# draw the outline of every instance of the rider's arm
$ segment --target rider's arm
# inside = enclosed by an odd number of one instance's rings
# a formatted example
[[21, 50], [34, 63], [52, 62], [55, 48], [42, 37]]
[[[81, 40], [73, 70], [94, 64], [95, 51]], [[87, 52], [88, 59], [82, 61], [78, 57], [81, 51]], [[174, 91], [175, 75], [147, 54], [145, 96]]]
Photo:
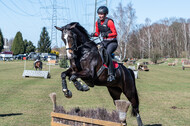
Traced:
[[100, 33], [98, 27], [98, 22], [96, 20], [95, 28], [96, 30], [94, 31], [96, 31], [94, 35], [94, 37], [98, 37]]
[[109, 33], [108, 36], [109, 37], [116, 37], [117, 36], [117, 32], [113, 21], [111, 20], [108, 21], [108, 26], [112, 32], [113, 33]]

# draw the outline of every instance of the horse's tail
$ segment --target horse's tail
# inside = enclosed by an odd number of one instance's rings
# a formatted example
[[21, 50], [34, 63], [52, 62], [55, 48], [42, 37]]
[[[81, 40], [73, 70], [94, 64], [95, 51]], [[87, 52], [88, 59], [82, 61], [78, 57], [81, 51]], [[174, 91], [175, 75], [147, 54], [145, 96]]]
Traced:
[[134, 84], [135, 92], [134, 91], [135, 95], [134, 93], [135, 97], [134, 95], [136, 101], [136, 105], [134, 107], [132, 104], [132, 113], [131, 111], [132, 116], [137, 116], [137, 113], [139, 113], [139, 100], [138, 93], [136, 88], [135, 77], [133, 70], [129, 69], [127, 69], [131, 72], [130, 73], [132, 76]]

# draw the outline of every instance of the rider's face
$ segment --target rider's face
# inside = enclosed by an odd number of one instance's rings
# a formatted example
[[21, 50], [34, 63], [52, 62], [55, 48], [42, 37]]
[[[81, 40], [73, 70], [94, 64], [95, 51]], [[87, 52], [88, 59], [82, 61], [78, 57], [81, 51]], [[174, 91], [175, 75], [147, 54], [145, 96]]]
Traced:
[[98, 15], [100, 20], [102, 21], [105, 20], [106, 16], [106, 14], [101, 14], [99, 13]]

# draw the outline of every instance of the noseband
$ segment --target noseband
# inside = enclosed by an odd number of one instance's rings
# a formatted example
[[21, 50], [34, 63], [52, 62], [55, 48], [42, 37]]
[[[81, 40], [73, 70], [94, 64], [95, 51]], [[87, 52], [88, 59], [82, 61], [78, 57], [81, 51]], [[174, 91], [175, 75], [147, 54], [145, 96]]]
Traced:
[[[78, 56], [76, 54], [75, 56], [76, 51], [80, 50], [78, 49], [84, 46], [84, 43], [80, 43], [80, 45], [77, 45], [77, 34], [71, 30], [69, 30], [67, 29], [65, 33], [68, 33], [66, 32], [71, 31], [72, 35], [73, 36], [70, 35], [69, 37], [73, 39], [73, 44], [72, 42], [71, 48], [66, 48], [66, 50], [72, 50], [73, 52], [73, 54], [74, 58]], [[91, 42], [90, 40], [89, 42]]]

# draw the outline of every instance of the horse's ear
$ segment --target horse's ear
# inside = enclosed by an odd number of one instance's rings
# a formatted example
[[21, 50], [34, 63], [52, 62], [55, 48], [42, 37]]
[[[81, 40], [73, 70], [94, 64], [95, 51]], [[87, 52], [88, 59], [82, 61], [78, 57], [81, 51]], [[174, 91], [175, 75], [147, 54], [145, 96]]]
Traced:
[[70, 27], [70, 29], [75, 28], [78, 23], [76, 23], [74, 24]]
[[62, 31], [64, 29], [56, 26], [55, 26], [54, 26], [56, 29]]

